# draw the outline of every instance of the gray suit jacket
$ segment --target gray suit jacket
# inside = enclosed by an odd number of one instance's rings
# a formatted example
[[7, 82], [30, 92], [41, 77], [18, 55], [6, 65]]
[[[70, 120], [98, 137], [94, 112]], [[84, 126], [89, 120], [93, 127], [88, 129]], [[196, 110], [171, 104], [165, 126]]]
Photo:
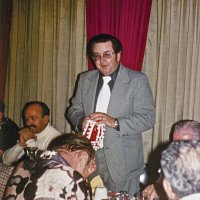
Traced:
[[[147, 130], [153, 127], [155, 120], [155, 111], [153, 98], [149, 83], [146, 75], [140, 72], [134, 71], [125, 67], [121, 64], [112, 92], [107, 114], [118, 119], [120, 127], [120, 132], [112, 128], [106, 127], [106, 130], [104, 140], [104, 150], [108, 168], [113, 179], [117, 183], [125, 181], [128, 178], [133, 179], [140, 176], [143, 171], [144, 165], [142, 139], [142, 132]], [[83, 73], [80, 78], [75, 96], [72, 99], [72, 103], [68, 110], [67, 115], [70, 122], [76, 131], [78, 131], [78, 125], [81, 118], [90, 114], [94, 111], [95, 94], [99, 76], [98, 70], [94, 70]]]

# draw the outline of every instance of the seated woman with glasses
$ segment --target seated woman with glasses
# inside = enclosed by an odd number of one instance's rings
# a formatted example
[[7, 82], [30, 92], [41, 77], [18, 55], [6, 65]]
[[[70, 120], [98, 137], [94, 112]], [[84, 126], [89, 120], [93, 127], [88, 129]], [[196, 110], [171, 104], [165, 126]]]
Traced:
[[79, 134], [64, 134], [57, 137], [50, 143], [48, 148], [49, 150], [45, 151], [38, 157], [33, 161], [25, 162], [16, 168], [9, 181], [5, 194], [4, 199], [26, 199], [30, 200], [35, 199], [47, 199], [45, 200], [56, 199], [91, 199], [91, 193], [89, 188], [85, 180], [88, 176], [96, 170], [96, 166], [94, 150], [89, 140], [83, 136]]

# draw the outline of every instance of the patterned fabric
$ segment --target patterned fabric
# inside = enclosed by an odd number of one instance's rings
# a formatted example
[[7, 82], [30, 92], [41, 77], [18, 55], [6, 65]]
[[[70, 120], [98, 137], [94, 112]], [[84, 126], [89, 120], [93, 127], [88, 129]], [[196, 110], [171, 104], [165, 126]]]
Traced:
[[32, 162], [30, 161], [26, 161], [22, 164], [16, 168], [9, 181], [4, 199], [7, 200], [45, 200], [60, 200], [64, 199], [71, 200], [85, 200], [90, 199], [90, 191], [86, 183], [82, 177], [77, 171], [73, 170], [65, 160], [59, 155], [55, 152], [46, 151], [46, 152], [42, 154], [40, 159]]
[[2, 163], [0, 163], [0, 200], [3, 198], [4, 191], [6, 187], [6, 185], [11, 174], [14, 168], [13, 166], [6, 165]]

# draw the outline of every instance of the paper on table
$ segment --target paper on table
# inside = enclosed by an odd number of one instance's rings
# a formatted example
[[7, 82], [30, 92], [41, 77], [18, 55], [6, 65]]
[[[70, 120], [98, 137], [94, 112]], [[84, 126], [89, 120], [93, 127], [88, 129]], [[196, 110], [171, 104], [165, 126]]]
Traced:
[[107, 190], [105, 187], [97, 187], [95, 191], [94, 200], [97, 200], [108, 199]]

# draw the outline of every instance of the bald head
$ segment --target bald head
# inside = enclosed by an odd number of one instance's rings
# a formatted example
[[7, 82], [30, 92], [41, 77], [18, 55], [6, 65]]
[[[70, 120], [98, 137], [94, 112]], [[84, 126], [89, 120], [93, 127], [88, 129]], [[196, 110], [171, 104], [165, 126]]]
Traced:
[[196, 121], [192, 120], [182, 120], [177, 122], [172, 126], [171, 133], [171, 139], [174, 141], [187, 140], [191, 140], [196, 141], [200, 140], [200, 123]]

